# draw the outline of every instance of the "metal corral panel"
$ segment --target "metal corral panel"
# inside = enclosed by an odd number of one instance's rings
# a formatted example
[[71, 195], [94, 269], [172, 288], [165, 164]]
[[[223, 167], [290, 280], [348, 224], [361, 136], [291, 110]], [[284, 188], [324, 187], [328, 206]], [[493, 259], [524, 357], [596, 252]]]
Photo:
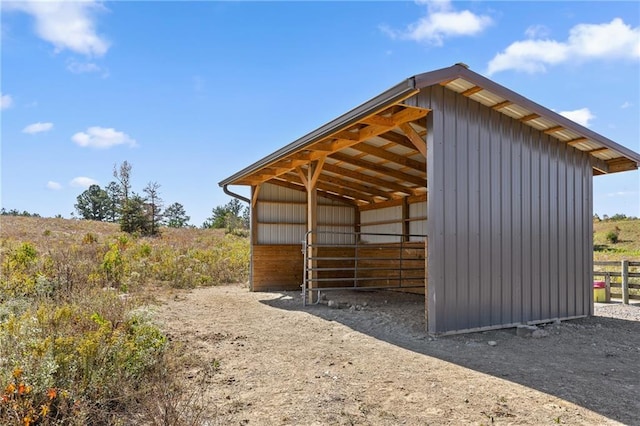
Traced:
[[[403, 234], [402, 217], [402, 206], [394, 206], [385, 208], [370, 210], [365, 210], [360, 213], [361, 219], [361, 233], [367, 233], [396, 234]], [[386, 236], [366, 235], [363, 239], [370, 243], [400, 242], [401, 238]], [[382, 222], [391, 222], [398, 221], [394, 223], [389, 223], [375, 224]]]
[[[409, 205], [409, 215], [410, 219], [426, 217], [427, 213], [427, 202], [421, 202], [419, 203], [414, 203]], [[426, 230], [427, 220], [412, 220], [409, 225], [409, 233], [413, 235], [426, 235], [427, 229]], [[409, 241], [422, 241], [425, 239], [421, 237], [411, 237]]]
[[432, 110], [428, 117], [427, 155], [429, 192], [427, 231], [429, 238], [428, 329], [437, 334], [512, 326], [516, 324], [592, 315], [592, 171], [589, 155], [531, 127], [443, 87], [434, 86], [422, 90], [416, 100], [418, 105]]

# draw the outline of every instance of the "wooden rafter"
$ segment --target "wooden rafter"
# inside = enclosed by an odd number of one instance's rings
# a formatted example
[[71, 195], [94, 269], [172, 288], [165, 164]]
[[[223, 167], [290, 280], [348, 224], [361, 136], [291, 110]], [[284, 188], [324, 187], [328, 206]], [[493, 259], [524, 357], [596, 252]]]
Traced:
[[511, 105], [513, 104], [513, 102], [508, 100], [507, 100], [500, 102], [492, 106], [491, 108], [495, 110], [498, 110]]
[[479, 86], [474, 86], [460, 93], [464, 96], [467, 97], [468, 97], [485, 89]]
[[605, 147], [600, 147], [598, 148], [593, 149], [586, 151], [586, 152], [590, 154], [606, 151], [610, 149], [611, 148]]
[[543, 133], [548, 134], [550, 134], [555, 133], [560, 131], [565, 130], [565, 127], [558, 125], [559, 126], [554, 126], [544, 130]]
[[567, 145], [573, 146], [578, 144], [581, 143], [588, 141], [589, 140], [585, 137], [579, 137], [572, 140], [566, 141]]
[[529, 114], [520, 118], [519, 121], [521, 122], [525, 122], [529, 121], [534, 120], [541, 117], [539, 114], [535, 113], [530, 113], [532, 114]]
[[393, 177], [402, 181], [410, 182], [422, 187], [426, 186], [426, 178], [409, 174], [381, 165], [340, 153], [334, 153], [332, 156], [333, 159], [344, 162], [366, 169]]
[[411, 189], [400, 184], [356, 171], [351, 170], [337, 165], [325, 164], [324, 169], [325, 171], [339, 175], [348, 177], [363, 182], [378, 186], [384, 188], [388, 188], [390, 191], [403, 193], [409, 195], [415, 192]]
[[378, 136], [408, 122], [422, 118], [428, 113], [429, 109], [414, 107], [400, 104], [392, 106], [381, 112], [364, 118], [347, 129], [341, 130], [315, 143], [308, 146], [303, 150], [292, 154], [286, 159], [282, 159], [256, 172], [243, 180], [244, 183], [255, 184], [269, 180], [282, 175], [301, 166], [303, 162], [308, 162], [316, 160], [346, 148], [363, 142], [370, 138]]
[[[361, 200], [366, 202], [371, 203], [375, 202], [374, 196], [370, 195], [366, 193], [342, 187], [328, 183], [319, 181], [316, 186], [316, 188], [326, 192], [330, 192], [336, 194], [340, 194], [345, 195], [352, 198], [356, 200]], [[302, 184], [300, 177], [296, 174], [288, 173], [282, 176], [283, 177], [290, 181]]]
[[426, 164], [409, 158], [403, 155], [396, 154], [390, 151], [364, 143], [360, 143], [351, 147], [352, 148], [371, 155], [390, 161], [394, 163], [420, 171], [425, 171]]
[[332, 176], [323, 173], [320, 177], [320, 181], [324, 183], [328, 183], [349, 189], [362, 192], [367, 193], [373, 196], [383, 197], [381, 198], [389, 199], [393, 198], [393, 194], [385, 191], [375, 186], [366, 185], [350, 180]]
[[401, 129], [409, 139], [415, 147], [422, 155], [426, 157], [427, 153], [426, 148], [426, 143], [424, 139], [412, 128], [410, 124], [406, 123], [399, 125]]

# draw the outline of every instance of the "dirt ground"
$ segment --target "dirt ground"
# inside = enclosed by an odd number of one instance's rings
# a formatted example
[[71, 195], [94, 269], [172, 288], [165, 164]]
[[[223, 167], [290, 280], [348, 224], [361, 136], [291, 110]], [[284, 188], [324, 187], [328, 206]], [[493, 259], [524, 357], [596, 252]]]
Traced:
[[[518, 337], [512, 329], [430, 339], [424, 332], [424, 296], [387, 292], [330, 292], [329, 297], [340, 309], [323, 305], [302, 307], [300, 292], [250, 293], [245, 286], [231, 285], [168, 294], [157, 309], [157, 318], [173, 341], [183, 343], [201, 363], [185, 367], [184, 378], [205, 389], [202, 396], [207, 410], [200, 423], [212, 425], [396, 425], [485, 424], [577, 425], [640, 424], [640, 306], [597, 305], [595, 317], [544, 326], [541, 337]], [[217, 367], [210, 379], [201, 382], [203, 364]]]

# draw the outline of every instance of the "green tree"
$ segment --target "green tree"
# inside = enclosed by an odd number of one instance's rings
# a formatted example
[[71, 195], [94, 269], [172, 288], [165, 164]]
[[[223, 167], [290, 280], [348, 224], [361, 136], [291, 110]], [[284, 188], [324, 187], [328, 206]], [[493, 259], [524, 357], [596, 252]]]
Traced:
[[106, 220], [113, 223], [118, 222], [120, 219], [122, 206], [123, 196], [120, 186], [116, 181], [112, 181], [105, 187], [105, 191], [106, 191], [109, 198], [109, 203]]
[[159, 193], [160, 184], [156, 182], [149, 182], [143, 191], [147, 196], [146, 200], [147, 204], [146, 205], [148, 212], [148, 235], [157, 235], [159, 232], [159, 228], [162, 218], [162, 206], [163, 200], [160, 198]]
[[239, 200], [234, 198], [230, 202], [223, 206], [218, 206], [212, 209], [212, 216], [206, 219], [202, 226], [204, 228], [214, 228], [219, 229], [226, 228], [228, 232], [231, 232], [238, 228], [248, 228], [248, 218], [246, 214], [243, 214], [243, 207]]
[[188, 226], [188, 221], [190, 220], [190, 216], [186, 215], [186, 212], [183, 206], [179, 203], [175, 202], [168, 207], [167, 208], [164, 213], [164, 222], [168, 227], [175, 228], [180, 228]]
[[131, 233], [139, 233], [143, 235], [150, 235], [150, 225], [149, 214], [145, 200], [142, 196], [132, 193], [124, 203], [122, 207], [120, 223], [122, 232]]
[[95, 184], [91, 186], [77, 197], [77, 202], [74, 206], [77, 212], [82, 219], [90, 220], [103, 221], [107, 219], [110, 201], [107, 192]]

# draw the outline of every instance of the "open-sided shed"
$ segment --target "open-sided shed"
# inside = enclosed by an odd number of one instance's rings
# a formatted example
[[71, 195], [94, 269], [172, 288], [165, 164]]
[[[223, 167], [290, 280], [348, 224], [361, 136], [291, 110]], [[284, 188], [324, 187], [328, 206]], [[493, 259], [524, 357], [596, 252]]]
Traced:
[[427, 329], [432, 334], [455, 333], [582, 317], [592, 314], [592, 176], [638, 169], [640, 155], [458, 64], [410, 78], [219, 183], [229, 195], [228, 185], [251, 185], [251, 245], [251, 287], [253, 291], [301, 289], [310, 302], [318, 298], [318, 292], [338, 288], [388, 288], [424, 292]]

